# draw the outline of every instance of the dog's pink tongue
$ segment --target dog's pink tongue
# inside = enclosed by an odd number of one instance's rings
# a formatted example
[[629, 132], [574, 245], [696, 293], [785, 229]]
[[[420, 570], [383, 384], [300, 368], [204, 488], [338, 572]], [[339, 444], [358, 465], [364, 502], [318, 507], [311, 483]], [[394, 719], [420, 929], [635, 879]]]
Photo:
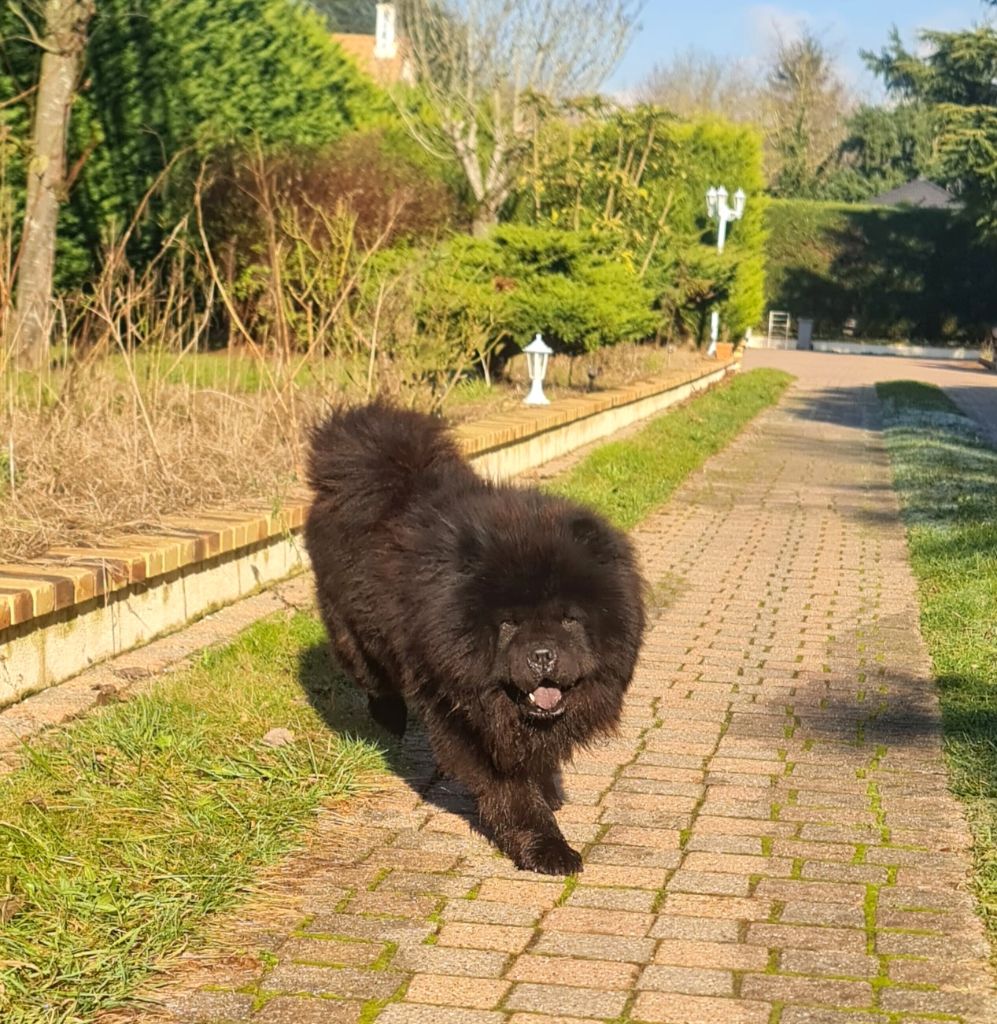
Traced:
[[535, 704], [544, 710], [554, 710], [562, 700], [562, 694], [559, 688], [553, 687], [540, 687], [533, 691], [533, 697]]

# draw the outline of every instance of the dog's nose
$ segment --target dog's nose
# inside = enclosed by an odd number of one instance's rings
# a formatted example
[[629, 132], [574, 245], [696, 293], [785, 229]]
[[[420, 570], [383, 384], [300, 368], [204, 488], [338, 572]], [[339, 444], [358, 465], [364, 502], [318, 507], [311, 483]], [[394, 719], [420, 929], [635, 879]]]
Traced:
[[531, 669], [538, 674], [544, 675], [550, 672], [553, 668], [557, 659], [556, 653], [548, 647], [538, 647], [527, 656], [527, 661]]

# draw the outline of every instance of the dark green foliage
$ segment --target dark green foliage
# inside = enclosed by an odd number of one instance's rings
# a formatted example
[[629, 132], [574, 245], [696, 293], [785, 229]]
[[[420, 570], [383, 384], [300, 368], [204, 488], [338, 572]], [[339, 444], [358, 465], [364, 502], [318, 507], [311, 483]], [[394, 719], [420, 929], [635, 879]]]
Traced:
[[623, 341], [642, 341], [654, 336], [661, 320], [654, 308], [654, 294], [633, 271], [591, 237], [579, 233], [507, 224], [497, 229], [484, 245], [493, 251], [482, 253], [486, 264], [492, 266], [504, 295], [502, 323], [511, 340], [524, 345], [538, 330], [556, 350], [577, 355]]
[[[167, 222], [188, 207], [191, 181], [200, 161], [222, 149], [249, 145], [310, 147], [325, 145], [387, 105], [373, 85], [365, 80], [331, 40], [326, 25], [315, 12], [293, 0], [103, 0], [93, 23], [83, 85], [73, 113], [69, 165], [81, 164], [60, 229], [63, 257], [58, 268], [64, 284], [96, 264], [104, 241], [129, 223], [147, 190], [173, 158], [185, 153], [152, 210]], [[16, 39], [20, 31], [5, 12], [6, 63], [0, 74], [0, 102], [12, 98], [33, 82], [37, 74], [37, 48]], [[30, 111], [23, 102], [4, 111], [18, 138], [24, 139]], [[145, 230], [146, 247], [154, 245], [158, 232]]]
[[778, 199], [770, 204], [766, 306], [814, 318], [817, 336], [840, 337], [846, 318], [857, 318], [859, 337], [936, 341], [977, 340], [997, 321], [997, 248], [979, 239], [977, 230], [946, 210], [897, 209]]
[[914, 179], [944, 181], [941, 157], [938, 152], [937, 137], [941, 125], [938, 113], [926, 104], [906, 102], [893, 107], [863, 105], [847, 120], [848, 133], [833, 161], [821, 174], [817, 188], [817, 199], [860, 202]]
[[653, 290], [591, 234], [508, 224], [500, 226], [483, 240], [460, 234], [426, 255], [400, 250], [382, 253], [377, 262], [386, 275], [396, 274], [412, 264], [418, 265], [419, 281], [417, 315], [425, 328], [444, 314], [452, 323], [477, 322], [485, 328], [493, 345], [508, 352], [517, 351], [539, 331], [557, 351], [575, 355], [624, 341], [638, 342], [654, 338], [662, 321]]
[[907, 51], [895, 29], [887, 46], [879, 53], [864, 53], [867, 64], [882, 77], [891, 94], [931, 106], [940, 118], [939, 149], [944, 161], [943, 171], [947, 181], [964, 199], [967, 211], [985, 231], [997, 235], [997, 63], [997, 29], [986, 24], [972, 29], [954, 32], [926, 31], [920, 34], [925, 56]]

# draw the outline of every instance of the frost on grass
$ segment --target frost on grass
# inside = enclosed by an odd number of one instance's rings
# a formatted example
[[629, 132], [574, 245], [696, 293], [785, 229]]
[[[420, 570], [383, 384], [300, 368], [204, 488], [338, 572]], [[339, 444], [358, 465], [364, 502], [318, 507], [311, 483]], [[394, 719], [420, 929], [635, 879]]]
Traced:
[[955, 409], [921, 408], [890, 397], [883, 397], [882, 410], [886, 437], [892, 458], [896, 484], [905, 497], [904, 517], [911, 527], [930, 527], [942, 531], [957, 529], [979, 518], [985, 508], [992, 504], [997, 483], [997, 451], [990, 447], [975, 421]]

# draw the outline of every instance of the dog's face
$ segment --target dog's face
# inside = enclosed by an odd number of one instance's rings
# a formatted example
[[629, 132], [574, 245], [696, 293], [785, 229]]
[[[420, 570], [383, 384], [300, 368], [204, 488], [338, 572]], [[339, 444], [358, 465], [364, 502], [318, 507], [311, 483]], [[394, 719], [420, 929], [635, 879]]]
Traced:
[[492, 678], [501, 680], [507, 696], [518, 704], [525, 717], [538, 722], [560, 718], [567, 706], [566, 698], [571, 689], [596, 672], [597, 662], [582, 608], [555, 601], [546, 601], [539, 606], [511, 607], [500, 612], [496, 626]]
[[634, 598], [634, 575], [618, 536], [595, 517], [547, 498], [528, 505], [520, 499], [513, 505], [508, 518], [468, 533], [460, 544], [460, 583], [458, 601], [465, 648], [476, 666], [474, 686], [482, 697], [513, 702], [523, 720], [539, 726], [558, 720], [591, 699], [587, 694], [595, 688], [614, 688], [612, 678], [628, 679], [642, 624], [639, 594]]

